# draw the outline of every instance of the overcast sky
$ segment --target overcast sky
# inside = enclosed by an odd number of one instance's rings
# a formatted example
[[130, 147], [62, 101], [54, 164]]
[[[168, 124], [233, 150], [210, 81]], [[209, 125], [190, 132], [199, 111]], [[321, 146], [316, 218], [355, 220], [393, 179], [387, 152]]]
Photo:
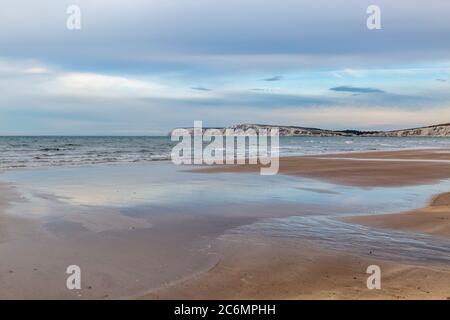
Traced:
[[[246, 122], [310, 126], [334, 129], [387, 129], [428, 125], [450, 121], [450, 0], [333, 0], [257, 0], [69, 0], [3, 0], [0, 11], [0, 134], [93, 134], [137, 135], [164, 134], [175, 126], [192, 126], [194, 120], [203, 120], [205, 126], [220, 126]], [[366, 27], [367, 7], [376, 3], [381, 9], [382, 30], [370, 30]], [[67, 7], [73, 3], [81, 8], [81, 30], [66, 29]]]

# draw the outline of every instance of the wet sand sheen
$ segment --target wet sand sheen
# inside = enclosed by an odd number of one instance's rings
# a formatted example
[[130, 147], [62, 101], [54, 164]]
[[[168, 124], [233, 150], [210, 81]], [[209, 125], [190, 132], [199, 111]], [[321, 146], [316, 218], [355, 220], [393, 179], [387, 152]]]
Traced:
[[[365, 257], [359, 257], [308, 245], [304, 242], [281, 238], [239, 235], [225, 236], [229, 244], [220, 263], [203, 276], [166, 289], [152, 293], [142, 298], [159, 299], [173, 298], [184, 299], [195, 299], [208, 297], [214, 299], [352, 299], [450, 299], [450, 267], [414, 266]], [[448, 178], [450, 173], [448, 164], [443, 163], [400, 161], [368, 161], [363, 158], [400, 159], [450, 159], [448, 151], [427, 151], [382, 152], [341, 155], [338, 157], [361, 157], [363, 161], [339, 159], [315, 159], [315, 157], [296, 157], [281, 160], [281, 172], [285, 174], [312, 177], [346, 184], [371, 187], [383, 185], [392, 186], [434, 182], [438, 180]], [[429, 233], [450, 238], [450, 203], [448, 193], [435, 197], [429, 207], [402, 214], [396, 214], [354, 217], [345, 220], [354, 223], [361, 223], [378, 227]], [[365, 283], [366, 278], [365, 269], [369, 264], [376, 264], [381, 267], [383, 276], [382, 290], [367, 290]], [[259, 171], [258, 167], [230, 166], [202, 169], [196, 172], [252, 172]]]
[[443, 193], [433, 198], [429, 206], [403, 213], [384, 215], [376, 215], [355, 217], [351, 217], [344, 219], [346, 221], [365, 225], [378, 228], [384, 228], [416, 232], [431, 234], [443, 237], [450, 238], [450, 193]]
[[[335, 154], [315, 156], [289, 157], [281, 158], [279, 173], [288, 175], [319, 179], [345, 185], [369, 187], [403, 186], [419, 184], [429, 184], [438, 182], [443, 179], [450, 179], [450, 153], [442, 152], [446, 150], [409, 150], [407, 151], [372, 152], [341, 154]], [[260, 165], [226, 165], [224, 166], [214, 166], [194, 171], [200, 173], [235, 172], [260, 172]], [[428, 160], [440, 160], [435, 162]]]
[[[250, 191], [259, 190], [259, 175], [244, 175], [244, 169], [238, 168], [239, 174], [228, 176], [216, 175], [195, 180], [204, 175], [190, 174], [181, 179], [181, 173], [175, 173], [174, 186], [186, 181], [177, 192], [174, 188], [163, 204], [124, 207], [120, 205], [109, 207], [102, 203], [93, 206], [83, 202], [91, 198], [65, 199], [69, 194], [40, 198], [41, 211], [53, 211], [57, 214], [30, 219], [25, 228], [19, 228], [10, 215], [1, 214], [1, 221], [6, 222], [8, 234], [15, 234], [14, 241], [6, 240], [0, 247], [0, 254], [8, 262], [0, 264], [1, 283], [10, 290], [0, 292], [1, 297], [51, 298], [56, 297], [68, 299], [134, 297], [143, 292], [151, 292], [142, 296], [146, 298], [353, 298], [361, 297], [385, 298], [447, 298], [448, 292], [449, 269], [441, 266], [413, 266], [329, 250], [296, 240], [240, 234], [230, 234], [225, 231], [266, 218], [278, 218], [306, 214], [324, 214], [331, 211], [346, 212], [344, 207], [334, 207], [335, 201], [319, 206], [313, 201], [323, 201], [324, 197], [336, 199], [351, 194], [360, 188], [347, 190], [343, 187], [318, 184], [296, 189], [295, 179], [279, 177], [269, 182], [269, 192], [253, 200]], [[328, 167], [309, 170], [307, 177], [363, 186], [379, 186], [386, 180], [389, 186], [398, 185], [387, 162], [354, 161], [328, 159]], [[420, 174], [406, 175], [412, 163], [396, 161], [395, 167], [400, 170], [400, 186], [434, 182], [447, 177], [440, 166], [448, 168], [448, 164], [424, 162], [412, 164], [426, 170]], [[386, 277], [386, 291], [368, 294], [365, 288], [365, 268], [370, 263], [379, 263]], [[70, 292], [60, 285], [65, 283], [65, 266], [78, 262], [87, 275], [81, 292]], [[100, 212], [123, 217], [119, 222], [120, 229], [92, 229], [91, 219], [73, 220], [74, 215], [87, 215]], [[313, 156], [289, 159], [289, 171], [282, 165], [281, 172], [301, 177], [304, 164], [312, 168]], [[208, 197], [224, 195], [211, 193], [202, 187], [203, 183], [210, 189], [227, 190], [232, 197], [208, 204]], [[380, 153], [379, 157], [432, 157], [429, 151], [419, 151], [413, 155], [409, 153]], [[304, 193], [293, 193], [285, 199], [278, 197], [294, 190], [306, 192], [312, 196], [313, 202], [291, 202]], [[73, 168], [70, 174], [63, 178], [64, 186], [74, 181], [67, 180], [75, 171], [78, 175], [83, 172]], [[277, 184], [289, 185], [288, 189], [280, 188], [280, 194], [272, 193]], [[154, 185], [145, 184], [143, 189], [161, 187], [162, 181], [157, 180]], [[187, 202], [166, 204], [181, 198], [191, 199]], [[192, 194], [183, 190], [189, 185], [195, 188]], [[171, 179], [167, 172], [162, 172], [164, 180]], [[450, 157], [449, 153], [439, 153], [440, 158]], [[156, 198], [165, 198], [165, 194], [157, 193]], [[97, 167], [87, 174], [102, 170]], [[139, 221], [148, 223], [139, 228]], [[421, 289], [412, 286], [415, 280]], [[132, 174], [142, 175], [142, 171], [138, 170]], [[164, 167], [150, 167], [158, 171]], [[247, 197], [240, 197], [245, 189]], [[420, 280], [426, 275], [427, 282]], [[21, 206], [21, 211], [30, 207]], [[105, 221], [97, 220], [96, 225]], [[207, 168], [213, 171], [219, 168]]]
[[[165, 289], [151, 292], [140, 299], [450, 299], [450, 269], [430, 266], [414, 266], [320, 249], [302, 242], [282, 238], [237, 236], [224, 238], [222, 260], [207, 273]], [[382, 290], [368, 290], [366, 286], [367, 276], [366, 267], [374, 264], [380, 266], [382, 273]]]

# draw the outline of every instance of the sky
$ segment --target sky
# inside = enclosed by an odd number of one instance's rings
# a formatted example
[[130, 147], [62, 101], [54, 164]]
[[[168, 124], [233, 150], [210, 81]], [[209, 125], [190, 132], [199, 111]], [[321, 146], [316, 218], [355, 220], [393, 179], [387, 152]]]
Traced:
[[[0, 135], [164, 135], [173, 127], [192, 126], [195, 120], [202, 120], [205, 127], [226, 126], [241, 123], [258, 123], [338, 129], [385, 130], [450, 122], [450, 0], [333, 0], [258, 0], [94, 0], [3, 0], [0, 5]], [[368, 5], [377, 4], [381, 10], [381, 30], [369, 30], [366, 25]], [[81, 11], [81, 30], [69, 30], [66, 25], [69, 5], [77, 5]]]

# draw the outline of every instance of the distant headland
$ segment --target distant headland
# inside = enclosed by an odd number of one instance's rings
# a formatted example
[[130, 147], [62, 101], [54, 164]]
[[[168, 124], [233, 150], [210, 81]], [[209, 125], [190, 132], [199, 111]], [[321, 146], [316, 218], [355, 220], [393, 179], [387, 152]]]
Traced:
[[[269, 130], [274, 127], [279, 128], [279, 132], [280, 136], [323, 136], [327, 137], [334, 136], [364, 136], [387, 137], [426, 136], [432, 136], [436, 137], [443, 136], [450, 136], [450, 123], [441, 124], [423, 127], [385, 131], [364, 131], [347, 129], [349, 130], [333, 130], [296, 126], [269, 125], [263, 124], [240, 124], [227, 127], [203, 128], [203, 131], [210, 129], [214, 129], [219, 130], [223, 135], [227, 129], [233, 129], [235, 133], [244, 132], [250, 129], [259, 132], [259, 130]], [[192, 135], [193, 127], [186, 127], [184, 128], [175, 128], [178, 129], [187, 129]]]

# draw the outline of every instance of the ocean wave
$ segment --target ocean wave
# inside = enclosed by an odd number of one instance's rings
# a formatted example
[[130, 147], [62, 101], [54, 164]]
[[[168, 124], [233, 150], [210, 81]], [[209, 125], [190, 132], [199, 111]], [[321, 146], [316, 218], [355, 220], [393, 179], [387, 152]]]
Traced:
[[55, 147], [45, 147], [47, 148], [42, 148], [37, 151], [42, 151], [46, 152], [51, 151], [59, 151], [62, 149]]
[[[0, 170], [15, 169], [19, 168], [105, 164], [124, 163], [141, 163], [155, 161], [165, 161], [171, 159], [171, 150], [176, 143], [172, 142], [168, 137], [0, 137]], [[279, 148], [280, 156], [287, 155], [307, 155], [346, 152], [351, 152], [381, 150], [395, 150], [409, 148], [442, 147], [450, 148], [450, 140], [439, 138], [410, 138], [406, 139], [393, 137], [384, 138], [370, 137], [347, 139], [328, 137], [280, 137], [280, 144]], [[247, 152], [253, 153], [257, 150], [252, 146]], [[238, 156], [243, 156], [244, 152], [238, 152]]]

